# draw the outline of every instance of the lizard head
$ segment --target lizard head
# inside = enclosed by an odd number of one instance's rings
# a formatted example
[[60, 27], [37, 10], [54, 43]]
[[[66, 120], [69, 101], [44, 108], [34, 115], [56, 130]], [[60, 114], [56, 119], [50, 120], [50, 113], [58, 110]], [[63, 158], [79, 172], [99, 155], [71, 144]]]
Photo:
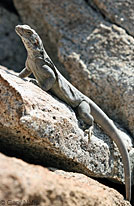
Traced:
[[39, 36], [30, 26], [26, 25], [17, 25], [15, 28], [16, 33], [20, 36], [27, 50], [30, 51], [28, 50], [35, 51], [39, 51], [43, 49], [43, 45], [41, 40]]

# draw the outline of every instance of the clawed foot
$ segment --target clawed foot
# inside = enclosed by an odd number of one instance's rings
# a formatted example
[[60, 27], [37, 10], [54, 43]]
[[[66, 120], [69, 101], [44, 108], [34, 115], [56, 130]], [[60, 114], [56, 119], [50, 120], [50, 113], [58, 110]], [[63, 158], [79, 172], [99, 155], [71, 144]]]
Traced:
[[29, 81], [30, 82], [31, 82], [37, 86], [38, 86], [38, 83], [36, 79], [31, 78]]
[[93, 134], [93, 128], [95, 127], [91, 126], [90, 128], [85, 130], [85, 132], [88, 136], [88, 144], [90, 141], [90, 139]]

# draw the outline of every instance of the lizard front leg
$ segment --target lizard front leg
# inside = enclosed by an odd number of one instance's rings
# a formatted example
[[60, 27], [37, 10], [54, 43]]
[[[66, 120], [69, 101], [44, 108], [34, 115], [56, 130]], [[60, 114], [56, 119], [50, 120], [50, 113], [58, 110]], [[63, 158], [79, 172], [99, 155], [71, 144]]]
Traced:
[[88, 143], [89, 141], [91, 136], [92, 136], [94, 124], [94, 119], [92, 115], [91, 114], [91, 109], [89, 103], [85, 102], [87, 101], [82, 101], [79, 105], [77, 109], [79, 117], [87, 124], [90, 126], [88, 132], [86, 129], [86, 133], [88, 133]]
[[[18, 76], [21, 78], [24, 78], [30, 75], [32, 72], [26, 68], [24, 68], [19, 74]], [[38, 86], [38, 83], [36, 79], [31, 78], [29, 81], [30, 82], [31, 82]]]
[[21, 78], [24, 78], [30, 75], [32, 72], [25, 67], [19, 74], [18, 76]]

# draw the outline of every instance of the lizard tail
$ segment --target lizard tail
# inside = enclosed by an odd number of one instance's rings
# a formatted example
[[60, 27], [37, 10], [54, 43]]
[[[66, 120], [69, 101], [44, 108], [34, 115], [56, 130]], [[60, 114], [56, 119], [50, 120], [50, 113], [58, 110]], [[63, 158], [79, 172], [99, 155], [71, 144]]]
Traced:
[[121, 137], [118, 131], [118, 130], [114, 124], [104, 112], [90, 99], [90, 101], [91, 113], [95, 120], [95, 122], [99, 124], [102, 128], [111, 138], [116, 144], [122, 156], [123, 164], [124, 166], [125, 180], [126, 198], [129, 202], [131, 199], [131, 173], [130, 162], [128, 152], [124, 143], [123, 142]]

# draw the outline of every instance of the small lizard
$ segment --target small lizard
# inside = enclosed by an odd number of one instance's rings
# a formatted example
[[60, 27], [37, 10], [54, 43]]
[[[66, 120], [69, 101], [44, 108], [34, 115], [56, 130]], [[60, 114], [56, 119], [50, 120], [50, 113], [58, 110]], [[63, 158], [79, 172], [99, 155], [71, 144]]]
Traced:
[[35, 77], [38, 84], [44, 91], [49, 91], [56, 96], [65, 102], [73, 108], [76, 109], [79, 116], [84, 122], [90, 126], [93, 126], [94, 121], [99, 124], [102, 128], [111, 138], [117, 145], [122, 156], [124, 168], [125, 178], [126, 195], [126, 199], [130, 201], [131, 199], [131, 175], [130, 162], [128, 152], [122, 140], [117, 128], [109, 117], [89, 98], [83, 94], [78, 90], [69, 82], [63, 77], [51, 60], [44, 49], [42, 41], [38, 34], [32, 28], [27, 25], [17, 25], [15, 29], [17, 33], [21, 38], [24, 44], [28, 54], [25, 66], [27, 66], [20, 72], [19, 77], [24, 78], [32, 73]]

